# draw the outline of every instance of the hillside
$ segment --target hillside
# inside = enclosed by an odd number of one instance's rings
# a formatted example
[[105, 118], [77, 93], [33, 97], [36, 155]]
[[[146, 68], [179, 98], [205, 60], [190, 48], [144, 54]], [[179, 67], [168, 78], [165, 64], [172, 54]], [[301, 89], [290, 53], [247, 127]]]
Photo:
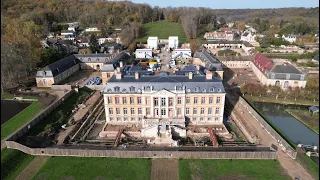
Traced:
[[186, 39], [185, 34], [181, 25], [181, 24], [169, 22], [162, 20], [163, 21], [159, 21], [151, 23], [144, 24], [142, 28], [142, 32], [140, 36], [140, 38], [135, 40], [136, 43], [147, 43], [147, 40], [149, 36], [156, 36], [160, 39], [168, 39], [169, 36], [179, 36], [179, 43], [185, 43], [186, 41]]

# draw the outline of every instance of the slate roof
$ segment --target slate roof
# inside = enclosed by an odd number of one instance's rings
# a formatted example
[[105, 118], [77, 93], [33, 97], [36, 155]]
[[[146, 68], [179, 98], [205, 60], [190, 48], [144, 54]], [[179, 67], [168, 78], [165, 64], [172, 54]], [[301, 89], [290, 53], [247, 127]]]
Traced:
[[268, 74], [268, 78], [274, 79], [293, 80], [305, 80], [306, 77], [305, 74], [300, 71], [292, 65], [290, 64], [283, 64], [281, 65], [276, 65], [272, 68]]
[[204, 50], [205, 51], [197, 51], [194, 55], [194, 57], [199, 58], [205, 63], [205, 66], [208, 70], [213, 71], [219, 71], [223, 70], [223, 68], [221, 64], [218, 59], [215, 58], [211, 56], [208, 52]]
[[[226, 93], [222, 83], [220, 79], [214, 77], [210, 80], [206, 80], [207, 77], [199, 75], [195, 76], [190, 80], [187, 76], [170, 75], [166, 76], [141, 76], [136, 80], [134, 75], [131, 76], [123, 76], [122, 79], [118, 79], [114, 76], [108, 81], [105, 87], [104, 92], [106, 94], [132, 93], [141, 93], [141, 89], [142, 90], [147, 87], [152, 87], [154, 91], [159, 91], [164, 89], [169, 90], [173, 90], [177, 87], [185, 90], [186, 93]], [[115, 91], [118, 89], [120, 91]]]
[[[64, 58], [58, 61], [47, 66], [46, 66], [38, 71], [36, 77], [54, 77], [58, 75], [67, 70], [75, 65], [80, 63], [80, 62], [74, 55], [70, 55], [70, 56]], [[45, 75], [41, 72], [45, 71], [47, 72], [46, 75]], [[47, 71], [51, 71], [51, 73], [49, 72]]]
[[245, 41], [215, 41], [205, 40], [201, 43], [204, 44], [242, 44], [246, 46], [247, 47], [253, 47], [251, 44]]
[[248, 32], [244, 32], [246, 33], [242, 34], [242, 36], [246, 36], [250, 33]]

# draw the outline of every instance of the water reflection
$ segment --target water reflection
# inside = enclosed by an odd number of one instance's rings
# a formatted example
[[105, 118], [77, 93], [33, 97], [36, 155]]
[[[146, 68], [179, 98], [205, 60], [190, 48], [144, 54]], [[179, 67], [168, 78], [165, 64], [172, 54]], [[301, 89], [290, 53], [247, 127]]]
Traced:
[[296, 144], [300, 144], [313, 145], [319, 146], [319, 135], [314, 132], [311, 130], [298, 120], [285, 111], [285, 110], [289, 108], [294, 109], [303, 109], [309, 107], [307, 106], [285, 105], [278, 104], [272, 103], [267, 103], [255, 102], [254, 105], [267, 116], [272, 123], [276, 126], [290, 139]]
[[32, 103], [29, 102], [22, 102], [10, 100], [1, 100], [1, 125], [24, 109]]

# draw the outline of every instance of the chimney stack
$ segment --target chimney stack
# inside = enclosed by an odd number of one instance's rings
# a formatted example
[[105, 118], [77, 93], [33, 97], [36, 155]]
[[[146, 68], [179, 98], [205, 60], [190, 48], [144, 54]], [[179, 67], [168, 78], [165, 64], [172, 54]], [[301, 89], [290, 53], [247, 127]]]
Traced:
[[188, 75], [189, 79], [192, 79], [193, 77], [193, 73], [191, 72], [190, 71]]
[[121, 79], [122, 77], [122, 76], [121, 72], [117, 72], [116, 75], [116, 79]]
[[139, 72], [135, 72], [135, 79], [138, 80], [139, 78]]
[[123, 62], [121, 60], [120, 62], [120, 68], [124, 67], [123, 66]]
[[207, 80], [211, 80], [213, 76], [212, 72], [208, 71], [206, 73], [206, 78]]

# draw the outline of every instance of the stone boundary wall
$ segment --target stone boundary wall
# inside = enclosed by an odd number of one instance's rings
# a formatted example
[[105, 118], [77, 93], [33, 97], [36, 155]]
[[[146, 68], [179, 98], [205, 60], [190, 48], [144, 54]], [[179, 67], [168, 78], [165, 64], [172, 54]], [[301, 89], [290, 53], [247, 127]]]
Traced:
[[36, 125], [37, 124], [54, 110], [63, 102], [74, 93], [73, 89], [72, 91], [68, 91], [65, 95], [58, 100], [54, 102], [54, 103], [50, 105], [39, 114], [30, 121], [20, 128], [10, 135], [5, 141], [15, 141], [29, 131], [29, 129]]
[[275, 151], [246, 151], [242, 152], [222, 151], [187, 151], [165, 150], [162, 151], [158, 150], [153, 151], [151, 150], [113, 150], [81, 149], [76, 147], [74, 148], [63, 149], [57, 148], [30, 148], [16, 142], [12, 141], [5, 141], [8, 148], [16, 149], [28, 154], [33, 155], [56, 156], [68, 156], [91, 157], [106, 157], [129, 158], [173, 158], [180, 159], [178, 158], [195, 159], [276, 159], [277, 156]]
[[51, 89], [58, 90], [72, 90], [72, 86], [70, 85], [51, 85]]
[[257, 113], [250, 104], [248, 104], [240, 95], [238, 103], [240, 103], [245, 106], [248, 111], [260, 124], [267, 132], [271, 137], [277, 141], [282, 150], [286, 152], [292, 159], [296, 159], [296, 157], [297, 153], [295, 149], [283, 138], [270, 126], [266, 120]]

